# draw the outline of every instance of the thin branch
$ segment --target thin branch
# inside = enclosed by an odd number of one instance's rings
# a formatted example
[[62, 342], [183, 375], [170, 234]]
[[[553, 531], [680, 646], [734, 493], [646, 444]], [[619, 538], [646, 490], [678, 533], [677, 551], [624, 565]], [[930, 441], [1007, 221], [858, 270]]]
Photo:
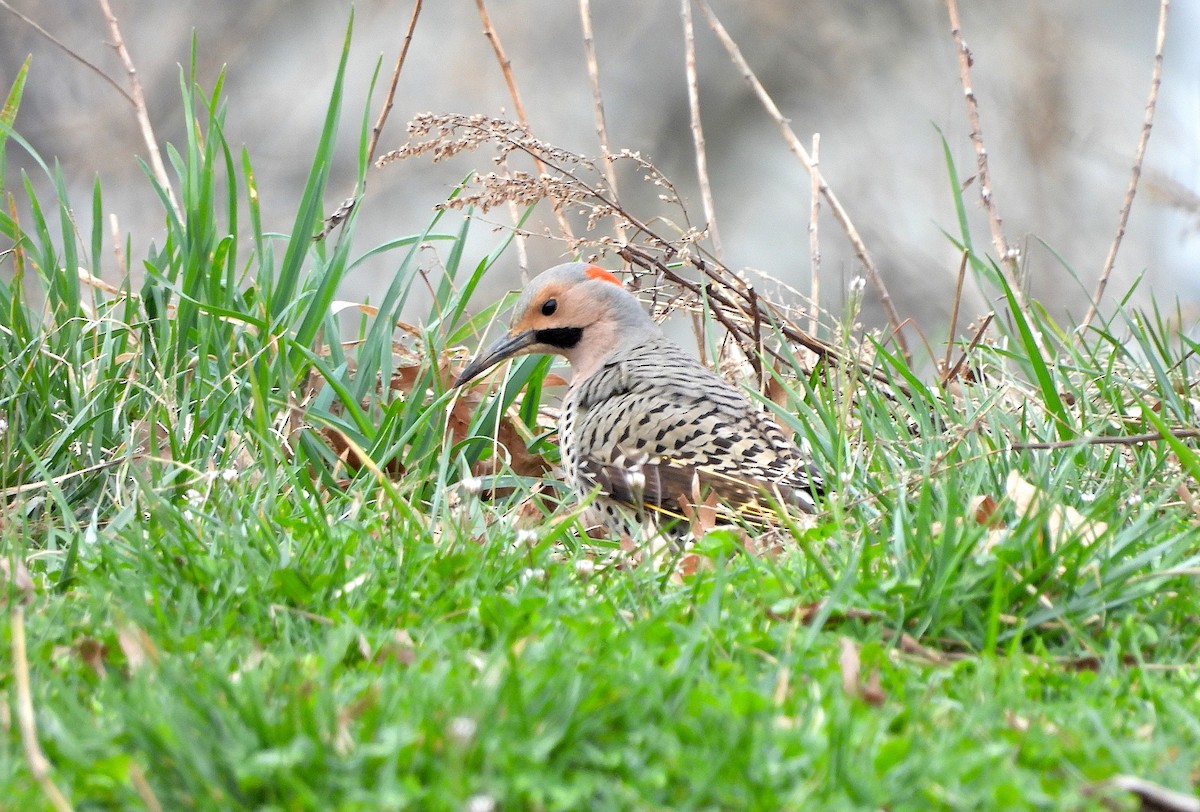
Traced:
[[719, 40], [764, 108], [779, 128], [790, 150], [799, 160], [817, 184], [835, 219], [841, 225], [878, 296], [884, 311], [895, 334], [899, 348], [906, 359], [910, 358], [906, 343], [900, 331], [901, 320], [895, 308], [886, 286], [865, 244], [840, 201], [813, 164], [812, 160], [778, 107], [765, 89], [733, 40], [705, 0], [695, 0]]
[[698, 179], [708, 232], [713, 248], [714, 255], [719, 258], [722, 252], [708, 170], [705, 143], [700, 112], [695, 46], [694, 28], [691, 10], [691, 0], [681, 0], [681, 10], [684, 33], [686, 82], [688, 91], [689, 108]]
[[33, 776], [56, 812], [68, 812], [73, 808], [54, 782], [50, 773], [50, 764], [40, 746], [37, 736], [35, 715], [33, 709], [25, 634], [24, 607], [16, 605], [11, 608], [10, 628], [12, 641], [13, 674], [15, 686], [18, 723], [27, 764]]
[[960, 78], [964, 93], [971, 140], [976, 152], [980, 197], [988, 217], [992, 235], [993, 247], [1002, 266], [1007, 268], [1014, 292], [1020, 305], [1025, 307], [1025, 294], [1019, 279], [1018, 250], [1009, 247], [1003, 231], [1003, 224], [995, 200], [989, 168], [987, 151], [984, 143], [977, 99], [974, 93], [970, 73], [973, 57], [963, 38], [956, 0], [946, 0], [952, 36], [958, 58]]
[[811, 196], [810, 203], [809, 241], [810, 253], [810, 289], [809, 298], [812, 304], [809, 323], [809, 332], [816, 336], [819, 325], [820, 297], [820, 271], [821, 261], [819, 235], [820, 189], [817, 179], [819, 175], [819, 159], [820, 137], [819, 133], [814, 133], [812, 138], [811, 157], [813, 171], [810, 175]]
[[514, 106], [514, 110], [523, 128], [529, 130], [528, 118], [517, 86], [511, 68], [511, 61], [507, 56], [486, 7], [485, 0], [476, 0], [477, 9], [484, 28], [483, 32], [493, 49]]
[[415, 0], [412, 13], [399, 55], [395, 64], [390, 83], [383, 107], [373, 128], [368, 148], [367, 164], [371, 164], [384, 126], [393, 106], [395, 94], [399, 80], [422, 8], [423, 0]]
[[[508, 58], [486, 7], [485, 0], [476, 0], [477, 9], [484, 28], [483, 33], [492, 46], [514, 106], [519, 122], [526, 131], [531, 133], [527, 115], [511, 69], [511, 62]], [[574, 240], [573, 232], [561, 206], [556, 204], [552, 208], [561, 232], [569, 242]], [[521, 269], [526, 269], [528, 264], [523, 236], [518, 233], [516, 240]], [[515, 203], [510, 203], [510, 210], [515, 224], [520, 223], [520, 216]], [[539, 173], [545, 173], [544, 163], [536, 156], [532, 156]], [[502, 165], [507, 166], [506, 159], [502, 157]]]
[[1100, 277], [1088, 311], [1081, 325], [1080, 332], [1088, 327], [1096, 316], [1102, 298], [1115, 265], [1117, 254], [1125, 232], [1139, 181], [1143, 162], [1152, 127], [1162, 75], [1164, 49], [1170, 0], [1160, 0], [1155, 52], [1150, 89], [1146, 103], [1143, 123], [1123, 204], [1120, 212], [1118, 226], [1104, 263]]
[[[619, 199], [616, 175], [607, 129], [590, 9], [590, 0], [580, 0], [580, 13], [585, 55], [587, 65], [593, 104], [593, 111], [597, 135], [600, 145], [604, 175], [613, 197]], [[621, 243], [626, 243], [628, 239], [625, 224], [619, 221], [616, 225], [617, 237]]]
[[1172, 430], [1167, 434], [1160, 432], [1154, 432], [1132, 435], [1086, 437], [1060, 441], [1015, 443], [1010, 446], [1010, 450], [1053, 450], [1074, 448], [1091, 445], [1121, 445], [1125, 446], [1164, 440], [1169, 436], [1178, 439], [1188, 439], [1200, 437], [1200, 428], [1180, 428]]
[[0, 0], [0, 6], [14, 15], [31, 27], [38, 33], [69, 56], [95, 73], [112, 87], [132, 104], [134, 104], [134, 99], [119, 83], [97, 66], [56, 38], [32, 19], [28, 17], [4, 0]]
[[138, 122], [148, 150], [150, 165], [156, 179], [165, 191], [176, 215], [181, 217], [180, 210], [168, 175], [165, 169], [152, 127], [142, 87], [136, 69], [122, 37], [118, 22], [110, 7], [108, 0], [97, 0], [104, 15], [113, 41], [111, 45], [115, 49], [125, 68], [129, 79], [130, 88]]

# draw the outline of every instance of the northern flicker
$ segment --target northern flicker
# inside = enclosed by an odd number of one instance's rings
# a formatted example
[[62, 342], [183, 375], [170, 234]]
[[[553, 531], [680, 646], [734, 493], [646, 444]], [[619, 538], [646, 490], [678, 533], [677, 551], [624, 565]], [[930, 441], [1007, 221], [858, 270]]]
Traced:
[[517, 301], [510, 331], [469, 362], [454, 384], [465, 384], [502, 361], [521, 354], [541, 353], [565, 356], [573, 369], [573, 378], [560, 410], [559, 443], [565, 480], [582, 499], [596, 492], [592, 506], [609, 532], [637, 537], [649, 530], [677, 540], [689, 534], [687, 506], [715, 495], [725, 511], [757, 524], [774, 515], [773, 500], [809, 513], [815, 512], [813, 496], [822, 483], [794, 443], [740, 391], [670, 340], [614, 275], [597, 266], [576, 262], [555, 266], [534, 278]]

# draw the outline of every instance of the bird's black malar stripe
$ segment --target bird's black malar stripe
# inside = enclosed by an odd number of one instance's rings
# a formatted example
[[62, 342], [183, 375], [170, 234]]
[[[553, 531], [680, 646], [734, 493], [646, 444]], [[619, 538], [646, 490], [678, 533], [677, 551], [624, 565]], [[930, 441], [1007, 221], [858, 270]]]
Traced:
[[535, 335], [539, 343], [551, 346], [560, 349], [570, 349], [576, 346], [582, 338], [583, 328], [567, 327], [565, 328], [551, 328], [536, 330]]

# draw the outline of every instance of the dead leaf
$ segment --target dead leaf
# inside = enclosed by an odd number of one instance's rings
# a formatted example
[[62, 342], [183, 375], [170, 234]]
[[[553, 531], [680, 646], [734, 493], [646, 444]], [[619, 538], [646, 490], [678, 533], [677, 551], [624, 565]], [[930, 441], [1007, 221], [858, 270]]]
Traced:
[[76, 641], [73, 647], [76, 654], [84, 664], [100, 677], [104, 677], [106, 673], [106, 661], [109, 649], [103, 644], [94, 638], [86, 637]]
[[374, 655], [373, 662], [379, 663], [386, 659], [392, 659], [404, 666], [411, 666], [416, 661], [416, 644], [407, 629], [400, 628], [393, 631], [390, 639], [381, 645]]
[[[1056, 504], [1052, 506], [1046, 518], [1049, 545], [1052, 550], [1065, 541], [1072, 539], [1076, 539], [1085, 544], [1091, 544], [1103, 535], [1108, 527], [1106, 523], [1088, 519], [1073, 507]], [[1008, 497], [1022, 516], [1028, 516], [1039, 511], [1041, 507], [1042, 490], [1026, 481], [1015, 471], [1010, 471], [1006, 484], [1006, 492]]]
[[0, 558], [0, 606], [6, 605], [9, 595], [15, 592], [20, 603], [27, 604], [32, 600], [35, 589], [34, 583], [30, 574], [23, 561], [14, 555]]
[[679, 560], [676, 566], [676, 574], [682, 578], [690, 577], [702, 568], [711, 567], [711, 561], [705, 557], [698, 554], [689, 552], [682, 555]]
[[859, 684], [861, 663], [858, 644], [849, 638], [840, 636], [839, 641], [840, 650], [839, 657], [839, 665], [841, 676], [843, 692], [848, 696], [856, 698], [859, 694]]
[[868, 704], [876, 707], [882, 705], [886, 699], [886, 692], [882, 689], [880, 669], [876, 668], [869, 674], [866, 684], [861, 686], [861, 697]]
[[969, 504], [968, 511], [977, 524], [988, 527], [997, 528], [1005, 526], [999, 512], [999, 503], [990, 495], [981, 495], [973, 498]]
[[1200, 516], [1200, 502], [1183, 481], [1176, 487], [1176, 493], [1180, 498], [1186, 507], [1196, 516]]
[[126, 659], [130, 672], [136, 672], [148, 664], [157, 665], [159, 661], [159, 654], [156, 647], [145, 631], [136, 625], [128, 622], [117, 626], [117, 638], [119, 646]]

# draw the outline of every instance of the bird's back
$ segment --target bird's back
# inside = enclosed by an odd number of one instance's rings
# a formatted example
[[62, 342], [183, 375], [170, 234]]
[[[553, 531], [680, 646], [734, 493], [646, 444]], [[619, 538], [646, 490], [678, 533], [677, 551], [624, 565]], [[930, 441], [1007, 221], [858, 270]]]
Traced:
[[812, 474], [801, 453], [772, 420], [750, 402], [744, 394], [659, 333], [615, 353], [593, 374], [573, 385], [563, 405], [560, 431], [563, 465], [569, 483], [584, 494], [599, 487], [598, 505], [610, 530], [629, 532], [634, 525], [662, 525], [664, 516], [683, 516], [682, 505], [711, 492], [751, 521], [769, 511], [762, 497], [772, 497], [811, 513]]

